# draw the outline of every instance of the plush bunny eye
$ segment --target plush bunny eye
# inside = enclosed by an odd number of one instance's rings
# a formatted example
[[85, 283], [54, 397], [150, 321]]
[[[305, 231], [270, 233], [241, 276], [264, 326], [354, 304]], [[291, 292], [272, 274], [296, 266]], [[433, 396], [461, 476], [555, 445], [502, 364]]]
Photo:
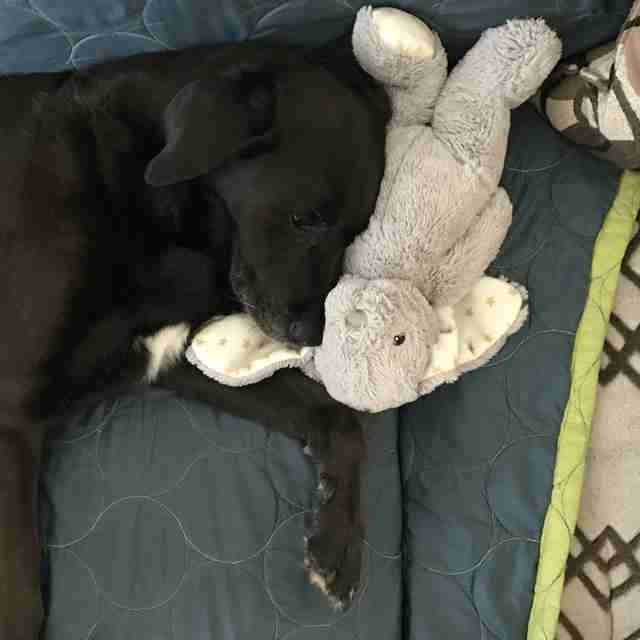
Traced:
[[404, 343], [406, 338], [404, 334], [398, 334], [393, 337], [393, 341], [395, 346], [399, 346], [403, 344]]

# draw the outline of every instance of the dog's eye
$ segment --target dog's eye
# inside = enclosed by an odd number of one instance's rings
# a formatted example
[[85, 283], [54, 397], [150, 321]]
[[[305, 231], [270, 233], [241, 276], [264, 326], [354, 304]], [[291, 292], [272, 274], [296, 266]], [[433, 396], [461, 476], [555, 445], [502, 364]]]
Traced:
[[403, 344], [405, 342], [406, 336], [403, 334], [398, 334], [393, 337], [393, 342], [395, 346], [399, 346]]
[[291, 216], [291, 221], [294, 226], [300, 229], [323, 229], [330, 226], [326, 214], [322, 208], [316, 208], [303, 212], [294, 212]]

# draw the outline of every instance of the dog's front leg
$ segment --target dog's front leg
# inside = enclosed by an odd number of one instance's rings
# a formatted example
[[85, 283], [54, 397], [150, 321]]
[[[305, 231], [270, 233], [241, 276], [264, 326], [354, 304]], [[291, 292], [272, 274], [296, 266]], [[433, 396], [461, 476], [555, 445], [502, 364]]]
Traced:
[[37, 492], [42, 438], [33, 431], [11, 429], [0, 426], [0, 639], [5, 640], [37, 640], [43, 621], [43, 610], [40, 587], [40, 554], [37, 529]]
[[259, 422], [269, 429], [282, 432], [299, 441], [316, 463], [318, 470], [318, 485], [316, 493], [316, 508], [308, 515], [305, 562], [311, 581], [327, 595], [335, 608], [341, 609], [349, 604], [357, 591], [360, 579], [364, 528], [360, 497], [360, 472], [365, 453], [365, 440], [357, 413], [332, 399], [321, 386], [294, 369], [279, 371], [271, 378], [255, 385], [239, 388], [223, 386], [207, 378], [194, 367], [183, 361], [160, 374], [155, 384], [175, 391], [185, 397], [203, 401], [226, 413]]
[[340, 610], [350, 603], [357, 591], [360, 581], [364, 527], [363, 515], [361, 509], [360, 474], [365, 455], [365, 441], [360, 423], [355, 412], [337, 403], [333, 403], [315, 411], [316, 427], [309, 431], [305, 451], [318, 463], [319, 479], [316, 495], [316, 507], [306, 518], [305, 562], [311, 581], [326, 594], [334, 608]]

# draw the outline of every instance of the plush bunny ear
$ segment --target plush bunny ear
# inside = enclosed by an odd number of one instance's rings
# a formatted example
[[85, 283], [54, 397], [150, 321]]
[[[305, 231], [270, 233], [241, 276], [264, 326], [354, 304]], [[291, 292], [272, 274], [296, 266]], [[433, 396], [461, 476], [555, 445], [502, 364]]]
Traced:
[[437, 321], [438, 334], [437, 339], [431, 348], [431, 358], [423, 379], [418, 386], [418, 395], [420, 396], [430, 392], [437, 386], [445, 382], [451, 382], [457, 378], [456, 368], [458, 364], [460, 348], [460, 339], [455, 310], [451, 307], [441, 307], [434, 310]]
[[276, 142], [273, 127], [275, 112], [275, 74], [263, 68], [241, 67], [229, 70], [225, 74], [212, 79], [191, 82], [178, 92], [165, 109], [163, 120], [166, 144], [160, 153], [148, 164], [145, 174], [146, 182], [153, 186], [164, 186], [195, 178], [219, 166], [233, 157], [250, 155], [261, 152], [271, 147]]
[[528, 310], [526, 303], [527, 293], [522, 287], [501, 279], [484, 276], [475, 284], [467, 295], [452, 307], [441, 307], [436, 310], [440, 334], [437, 341], [432, 348], [432, 358], [428, 369], [419, 387], [419, 395], [428, 393], [441, 384], [454, 381], [465, 372], [478, 368], [490, 360], [502, 347], [509, 336], [519, 329], [527, 318]]

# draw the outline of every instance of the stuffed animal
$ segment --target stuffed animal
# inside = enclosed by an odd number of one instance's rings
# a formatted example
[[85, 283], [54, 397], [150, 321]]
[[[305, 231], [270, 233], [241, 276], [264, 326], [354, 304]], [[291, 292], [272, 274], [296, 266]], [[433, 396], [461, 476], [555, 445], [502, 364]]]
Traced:
[[212, 320], [194, 338], [186, 356], [205, 373], [225, 384], [243, 385], [255, 382], [286, 366], [296, 366], [323, 383], [334, 398], [359, 410], [375, 412], [405, 404], [487, 361], [526, 318], [526, 293], [521, 287], [483, 275], [501, 246], [511, 222], [511, 202], [500, 186], [512, 110], [533, 95], [560, 58], [561, 42], [543, 20], [514, 20], [486, 32], [447, 77], [447, 58], [438, 36], [416, 17], [397, 9], [365, 7], [358, 12], [353, 32], [353, 49], [362, 67], [387, 88], [393, 109], [387, 133], [385, 174], [369, 226], [346, 251], [343, 276], [325, 302], [326, 325], [321, 347], [296, 349], [276, 343], [263, 334], [247, 314]]

